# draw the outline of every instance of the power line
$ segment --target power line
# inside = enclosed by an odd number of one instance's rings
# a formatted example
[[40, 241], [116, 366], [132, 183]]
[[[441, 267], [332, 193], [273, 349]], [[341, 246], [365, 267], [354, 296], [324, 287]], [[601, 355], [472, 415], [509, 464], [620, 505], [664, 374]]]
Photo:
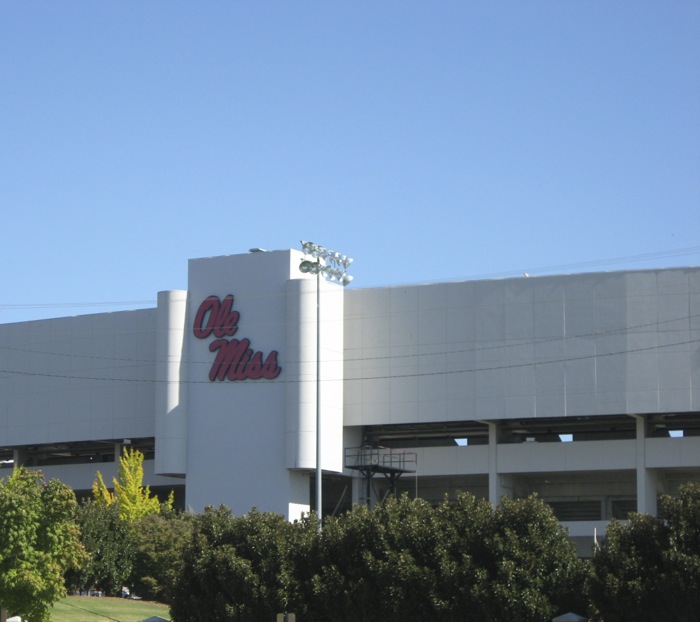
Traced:
[[[582, 333], [573, 333], [560, 336], [528, 340], [511, 340], [501, 343], [486, 345], [478, 345], [457, 349], [436, 349], [436, 351], [405, 354], [392, 354], [381, 356], [365, 356], [361, 357], [347, 356], [336, 359], [325, 359], [329, 362], [344, 363], [383, 361], [396, 361], [396, 360], [470, 353], [477, 353], [541, 345], [578, 339], [585, 339], [616, 335], [635, 334], [644, 329], [682, 322], [687, 322], [700, 316], [700, 314], [693, 314], [633, 325], [622, 326], [605, 330]], [[0, 344], [0, 351], [56, 357], [125, 363], [135, 363], [139, 365], [121, 366], [123, 368], [170, 363], [161, 359], [121, 357], [38, 350]], [[403, 349], [407, 347], [426, 348], [440, 348], [448, 342], [425, 342], [411, 346], [397, 346]], [[211, 365], [211, 360], [182, 360], [181, 363], [188, 365]], [[119, 337], [135, 336], [146, 331], [120, 332]], [[314, 362], [310, 360], [285, 360], [285, 364], [301, 364]], [[344, 349], [346, 353], [363, 348], [353, 348], [349, 347]], [[466, 342], [449, 342], [453, 345]], [[147, 331], [150, 335], [154, 331]]]
[[[472, 280], [484, 278], [494, 278], [510, 276], [519, 276], [526, 272], [531, 275], [548, 273], [555, 271], [646, 261], [658, 259], [700, 254], [700, 246], [694, 246], [675, 249], [602, 259], [590, 260], [579, 262], [536, 267], [523, 267], [501, 272], [472, 274], [461, 277], [465, 280]], [[63, 308], [80, 308], [143, 305], [157, 305], [156, 300], [150, 299], [148, 300], [116, 301], [58, 302], [0, 304], [0, 310], [17, 310]]]
[[642, 254], [579, 262], [536, 267], [528, 267], [495, 273], [472, 274], [461, 278], [469, 280], [515, 276], [519, 276], [525, 273], [532, 275], [537, 274], [541, 275], [568, 270], [638, 262], [654, 260], [658, 259], [700, 254], [700, 246], [696, 246], [671, 250], [651, 252]]
[[100, 307], [125, 306], [140, 305], [156, 305], [156, 300], [136, 300], [132, 301], [115, 301], [93, 302], [77, 302], [29, 303], [7, 304], [0, 304], [0, 310], [48, 309], [49, 308], [77, 308]]
[[[403, 374], [331, 378], [322, 378], [321, 382], [332, 382], [378, 380], [387, 380], [451, 375], [505, 370], [509, 369], [556, 364], [616, 356], [622, 356], [637, 353], [699, 343], [700, 339], [691, 339], [676, 342], [622, 350], [613, 352], [597, 352], [585, 355], [530, 361], [487, 367], [474, 367], [444, 371], [407, 373]], [[0, 369], [0, 374], [26, 376], [32, 376], [83, 381], [120, 382], [156, 384], [211, 384], [210, 380], [160, 380], [149, 378], [125, 378], [80, 376], [43, 372]], [[283, 384], [309, 382], [316, 382], [315, 374], [308, 380], [299, 379], [287, 380], [281, 378], [274, 381]], [[239, 386], [252, 386], [259, 383], [243, 383]], [[134, 369], [130, 365], [127, 369]]]

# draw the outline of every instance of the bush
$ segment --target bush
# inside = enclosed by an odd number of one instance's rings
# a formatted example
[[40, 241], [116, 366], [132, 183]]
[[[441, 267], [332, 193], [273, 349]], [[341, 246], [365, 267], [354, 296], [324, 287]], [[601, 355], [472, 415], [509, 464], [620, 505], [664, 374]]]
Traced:
[[546, 504], [534, 497], [518, 501], [506, 501], [496, 510], [487, 502], [462, 493], [455, 503], [445, 503], [435, 510], [423, 500], [392, 499], [372, 510], [364, 506], [340, 517], [326, 519], [322, 533], [314, 516], [290, 525], [281, 516], [256, 512], [236, 519], [227, 508], [209, 509], [196, 519], [191, 542], [187, 548], [172, 607], [173, 621], [179, 622], [215, 619], [225, 621], [274, 619], [276, 613], [290, 611], [305, 621], [392, 621], [508, 619], [526, 621], [547, 619], [562, 611], [586, 573], [565, 533]]
[[134, 554], [134, 544], [131, 531], [128, 524], [120, 519], [119, 510], [117, 504], [107, 505], [88, 500], [80, 504], [77, 511], [77, 521], [82, 533], [81, 538], [82, 543], [89, 556], [80, 569], [67, 574], [67, 583], [72, 590], [97, 588], [109, 595], [119, 595], [122, 586], [126, 584], [131, 574]]
[[644, 621], [672, 620], [676, 622], [696, 621], [700, 607], [700, 595], [697, 588], [700, 583], [700, 485], [690, 484], [681, 488], [679, 498], [662, 497], [661, 503], [663, 519], [640, 514], [632, 514], [626, 524], [615, 520], [610, 524], [604, 544], [595, 552], [592, 562], [593, 573], [589, 582], [588, 591], [595, 611], [608, 622], [614, 622], [632, 619]]
[[148, 515], [136, 520], [131, 527], [134, 548], [133, 567], [129, 584], [137, 595], [143, 598], [169, 604], [173, 602], [176, 580], [180, 573], [184, 562], [184, 551], [190, 541], [194, 519], [192, 515], [170, 511], [165, 513]]

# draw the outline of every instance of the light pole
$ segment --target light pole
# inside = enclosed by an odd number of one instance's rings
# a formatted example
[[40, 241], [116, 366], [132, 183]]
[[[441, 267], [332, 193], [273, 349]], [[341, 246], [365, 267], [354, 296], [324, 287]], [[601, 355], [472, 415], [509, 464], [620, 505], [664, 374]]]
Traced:
[[321, 391], [320, 372], [320, 361], [321, 357], [320, 344], [320, 280], [321, 276], [331, 281], [335, 281], [344, 286], [348, 286], [354, 277], [347, 274], [347, 270], [353, 259], [310, 242], [301, 241], [304, 257], [299, 268], [302, 273], [316, 275], [316, 509], [320, 530], [322, 523], [322, 491], [321, 440], [321, 419], [320, 396]]

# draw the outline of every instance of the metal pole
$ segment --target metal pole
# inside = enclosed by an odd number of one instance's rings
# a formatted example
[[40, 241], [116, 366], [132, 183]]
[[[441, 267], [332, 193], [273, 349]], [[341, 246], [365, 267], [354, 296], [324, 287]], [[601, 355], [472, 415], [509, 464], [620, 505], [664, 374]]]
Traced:
[[[316, 392], [316, 502], [317, 516], [319, 520], [319, 532], [322, 527], [322, 477], [321, 454], [321, 409], [320, 405], [321, 391], [321, 384], [320, 373], [321, 369], [320, 360], [321, 353], [320, 342], [320, 270], [316, 273], [317, 279], [317, 288], [316, 315], [317, 331]], [[320, 259], [318, 262], [320, 267]]]
[[316, 354], [316, 511], [319, 523], [319, 532], [322, 527], [322, 437], [321, 412], [321, 360], [320, 287], [322, 272], [324, 279], [336, 280], [344, 287], [350, 284], [353, 277], [347, 274], [347, 270], [353, 259], [309, 242], [301, 241], [304, 256], [311, 256], [315, 261], [303, 259], [299, 267], [300, 271], [305, 274], [315, 273], [317, 278], [316, 322], [317, 326], [316, 337], [317, 341]]

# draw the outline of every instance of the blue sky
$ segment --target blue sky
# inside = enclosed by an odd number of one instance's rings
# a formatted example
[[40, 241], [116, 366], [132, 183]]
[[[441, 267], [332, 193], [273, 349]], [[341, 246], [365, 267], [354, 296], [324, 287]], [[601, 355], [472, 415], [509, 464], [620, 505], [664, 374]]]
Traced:
[[188, 258], [245, 252], [251, 247], [292, 248], [305, 238], [355, 257], [353, 287], [518, 275], [700, 264], [700, 3], [694, 1], [377, 1], [331, 2], [33, 1], [0, 3], [0, 323], [147, 305], [159, 290], [186, 288]]

